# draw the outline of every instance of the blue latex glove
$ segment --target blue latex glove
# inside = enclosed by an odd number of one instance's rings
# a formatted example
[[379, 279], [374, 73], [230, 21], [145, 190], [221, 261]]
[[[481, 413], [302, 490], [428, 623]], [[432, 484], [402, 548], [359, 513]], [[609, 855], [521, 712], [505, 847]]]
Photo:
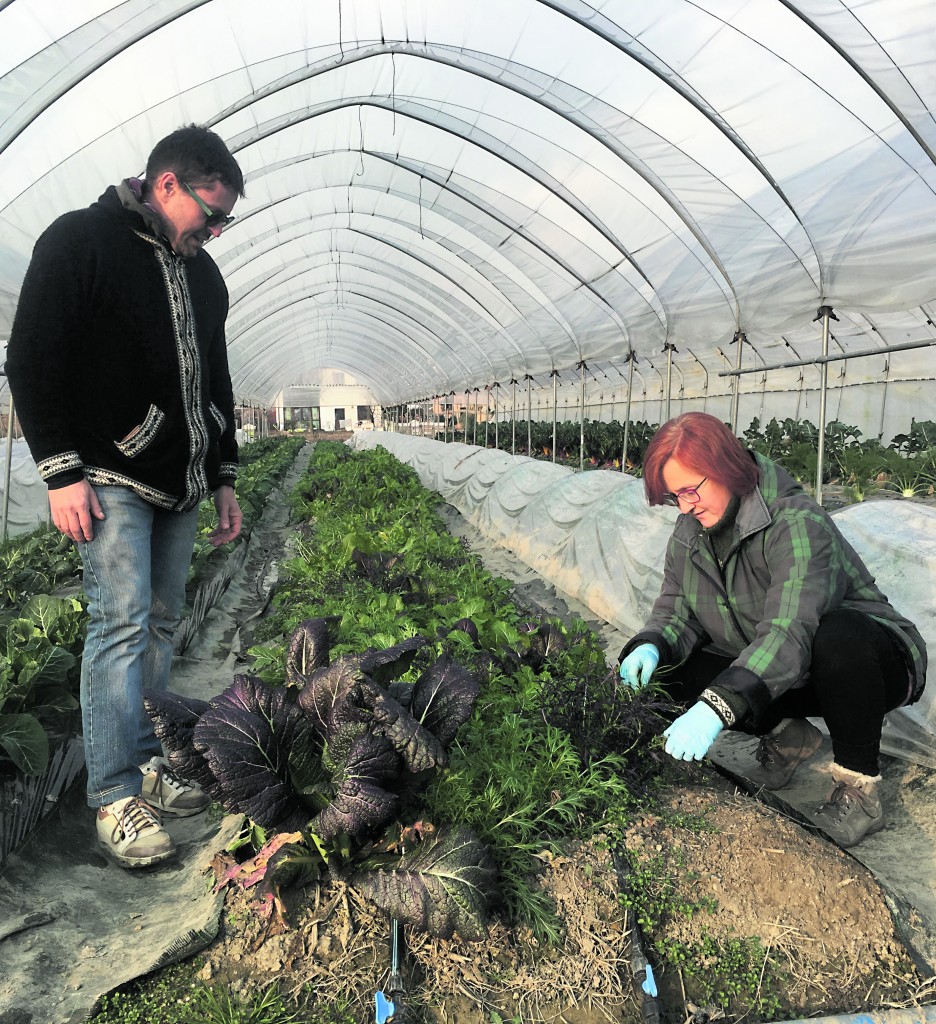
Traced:
[[663, 733], [667, 740], [665, 747], [666, 752], [678, 760], [701, 760], [723, 728], [723, 723], [717, 714], [705, 703], [699, 701], [672, 723]]
[[637, 691], [643, 689], [649, 684], [651, 677], [659, 662], [660, 654], [656, 646], [645, 642], [631, 651], [622, 662], [620, 668], [620, 675], [622, 679], [632, 690]]

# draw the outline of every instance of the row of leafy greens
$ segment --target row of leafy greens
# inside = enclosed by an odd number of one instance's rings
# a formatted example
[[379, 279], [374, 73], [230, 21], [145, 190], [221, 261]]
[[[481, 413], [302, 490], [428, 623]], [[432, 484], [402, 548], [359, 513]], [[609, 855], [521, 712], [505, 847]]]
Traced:
[[343, 445], [320, 441], [292, 496], [295, 555], [283, 567], [273, 612], [256, 628], [251, 673], [206, 705], [151, 697], [151, 712], [180, 772], [198, 778], [225, 807], [248, 815], [258, 854], [223, 874], [223, 880], [263, 885], [263, 898], [277, 905], [278, 882], [333, 871], [357, 886], [394, 917], [437, 935], [484, 936], [484, 916], [498, 901], [511, 921], [526, 923], [541, 939], [558, 940], [560, 928], [552, 906], [535, 881], [539, 855], [573, 835], [591, 835], [613, 813], [620, 813], [642, 784], [627, 752], [649, 744], [659, 726], [651, 699], [637, 700], [614, 686], [595, 636], [580, 622], [569, 628], [516, 606], [508, 584], [486, 572], [477, 557], [446, 532], [437, 511], [438, 498], [384, 449], [355, 453]]

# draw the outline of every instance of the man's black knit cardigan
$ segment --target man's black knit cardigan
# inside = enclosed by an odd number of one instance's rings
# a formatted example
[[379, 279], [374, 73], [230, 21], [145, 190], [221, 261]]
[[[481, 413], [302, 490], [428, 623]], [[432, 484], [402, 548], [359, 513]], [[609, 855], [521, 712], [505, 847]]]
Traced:
[[214, 487], [235, 482], [237, 467], [233, 398], [223, 330], [228, 309], [227, 289], [214, 262], [203, 250], [191, 259], [178, 258], [152, 228], [152, 221], [124, 203], [113, 185], [91, 207], [60, 216], [39, 238], [23, 284], [7, 351], [6, 370], [25, 437], [42, 476], [52, 490], [86, 478], [93, 484], [127, 485], [149, 502], [169, 511], [193, 509]]

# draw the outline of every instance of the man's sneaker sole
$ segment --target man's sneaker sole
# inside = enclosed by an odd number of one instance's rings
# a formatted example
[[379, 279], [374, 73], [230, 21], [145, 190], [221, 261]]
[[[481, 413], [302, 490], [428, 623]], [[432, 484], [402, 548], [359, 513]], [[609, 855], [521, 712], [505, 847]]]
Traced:
[[177, 852], [175, 846], [165, 852], [145, 857], [128, 857], [120, 855], [111, 845], [99, 837], [98, 844], [103, 853], [111, 860], [119, 866], [129, 869], [145, 868], [160, 864], [174, 857]]

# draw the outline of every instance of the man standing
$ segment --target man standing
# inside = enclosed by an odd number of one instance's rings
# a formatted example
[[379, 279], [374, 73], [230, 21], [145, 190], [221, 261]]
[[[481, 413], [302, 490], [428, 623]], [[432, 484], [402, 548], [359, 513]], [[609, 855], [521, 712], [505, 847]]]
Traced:
[[216, 547], [237, 537], [242, 518], [234, 493], [237, 464], [233, 400], [224, 333], [229, 298], [221, 274], [203, 247], [232, 221], [231, 210], [244, 191], [243, 173], [219, 136], [195, 124], [173, 132], [153, 148], [142, 181], [131, 177], [107, 189], [94, 205], [59, 217], [39, 238], [23, 284], [7, 352], [6, 370], [26, 440], [49, 491], [52, 521], [80, 547], [90, 616], [81, 669], [81, 703], [89, 805], [96, 810], [97, 841], [124, 867], [144, 867], [173, 855], [174, 843], [161, 824], [160, 813], [185, 816], [204, 810], [210, 800], [199, 788], [178, 778], [167, 765], [143, 705], [141, 690], [167, 688], [175, 629], [181, 616], [200, 503], [212, 491], [220, 523], [211, 538]]

